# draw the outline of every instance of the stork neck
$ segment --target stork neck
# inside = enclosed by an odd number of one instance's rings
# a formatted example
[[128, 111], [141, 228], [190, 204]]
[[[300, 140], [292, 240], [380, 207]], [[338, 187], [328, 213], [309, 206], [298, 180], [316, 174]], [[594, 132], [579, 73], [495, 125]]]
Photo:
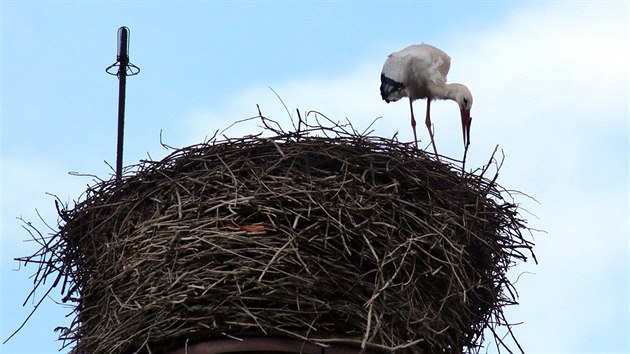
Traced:
[[439, 97], [443, 99], [456, 100], [456, 98], [459, 87], [460, 84], [454, 83], [450, 84], [447, 84], [443, 86], [438, 90], [441, 95], [437, 97]]

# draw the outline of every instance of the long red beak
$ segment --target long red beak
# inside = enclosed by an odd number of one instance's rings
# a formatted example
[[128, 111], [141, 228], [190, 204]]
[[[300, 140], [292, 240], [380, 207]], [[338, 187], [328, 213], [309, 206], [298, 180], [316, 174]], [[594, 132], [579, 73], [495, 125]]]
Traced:
[[463, 135], [464, 145], [467, 148], [470, 143], [470, 131], [471, 121], [472, 119], [470, 115], [470, 110], [468, 109], [461, 109], [461, 118]]

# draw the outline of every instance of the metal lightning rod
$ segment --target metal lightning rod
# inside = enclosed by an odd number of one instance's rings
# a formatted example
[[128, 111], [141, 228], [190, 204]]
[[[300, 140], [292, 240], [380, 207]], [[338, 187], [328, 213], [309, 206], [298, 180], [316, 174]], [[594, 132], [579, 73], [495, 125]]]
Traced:
[[137, 75], [141, 70], [129, 61], [129, 29], [125, 26], [119, 28], [118, 32], [117, 49], [117, 61], [113, 64], [106, 68], [106, 73], [119, 77], [119, 93], [118, 116], [117, 146], [116, 169], [116, 179], [120, 182], [122, 178], [123, 160], [124, 123], [126, 87], [126, 77]]

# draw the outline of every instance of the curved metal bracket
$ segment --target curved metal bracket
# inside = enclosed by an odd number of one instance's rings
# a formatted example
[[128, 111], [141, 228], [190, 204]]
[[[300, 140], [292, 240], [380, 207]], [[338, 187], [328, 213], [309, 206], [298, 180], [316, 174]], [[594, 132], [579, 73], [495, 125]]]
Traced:
[[[120, 76], [120, 62], [118, 61], [113, 64], [109, 66], [105, 69], [108, 74], [115, 76]], [[126, 66], [126, 71], [125, 75], [128, 76], [132, 76], [136, 75], [140, 72], [140, 68], [133, 64], [129, 62], [128, 62]]]

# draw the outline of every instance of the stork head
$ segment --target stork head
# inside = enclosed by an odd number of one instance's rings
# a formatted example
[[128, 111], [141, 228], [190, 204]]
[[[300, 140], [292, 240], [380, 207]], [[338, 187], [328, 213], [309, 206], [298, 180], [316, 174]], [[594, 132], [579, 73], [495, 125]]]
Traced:
[[453, 100], [457, 102], [460, 108], [463, 136], [465, 148], [469, 145], [470, 141], [470, 133], [471, 117], [470, 113], [473, 101], [472, 95], [469, 89], [465, 85], [459, 84], [452, 84], [448, 85], [449, 95]]

